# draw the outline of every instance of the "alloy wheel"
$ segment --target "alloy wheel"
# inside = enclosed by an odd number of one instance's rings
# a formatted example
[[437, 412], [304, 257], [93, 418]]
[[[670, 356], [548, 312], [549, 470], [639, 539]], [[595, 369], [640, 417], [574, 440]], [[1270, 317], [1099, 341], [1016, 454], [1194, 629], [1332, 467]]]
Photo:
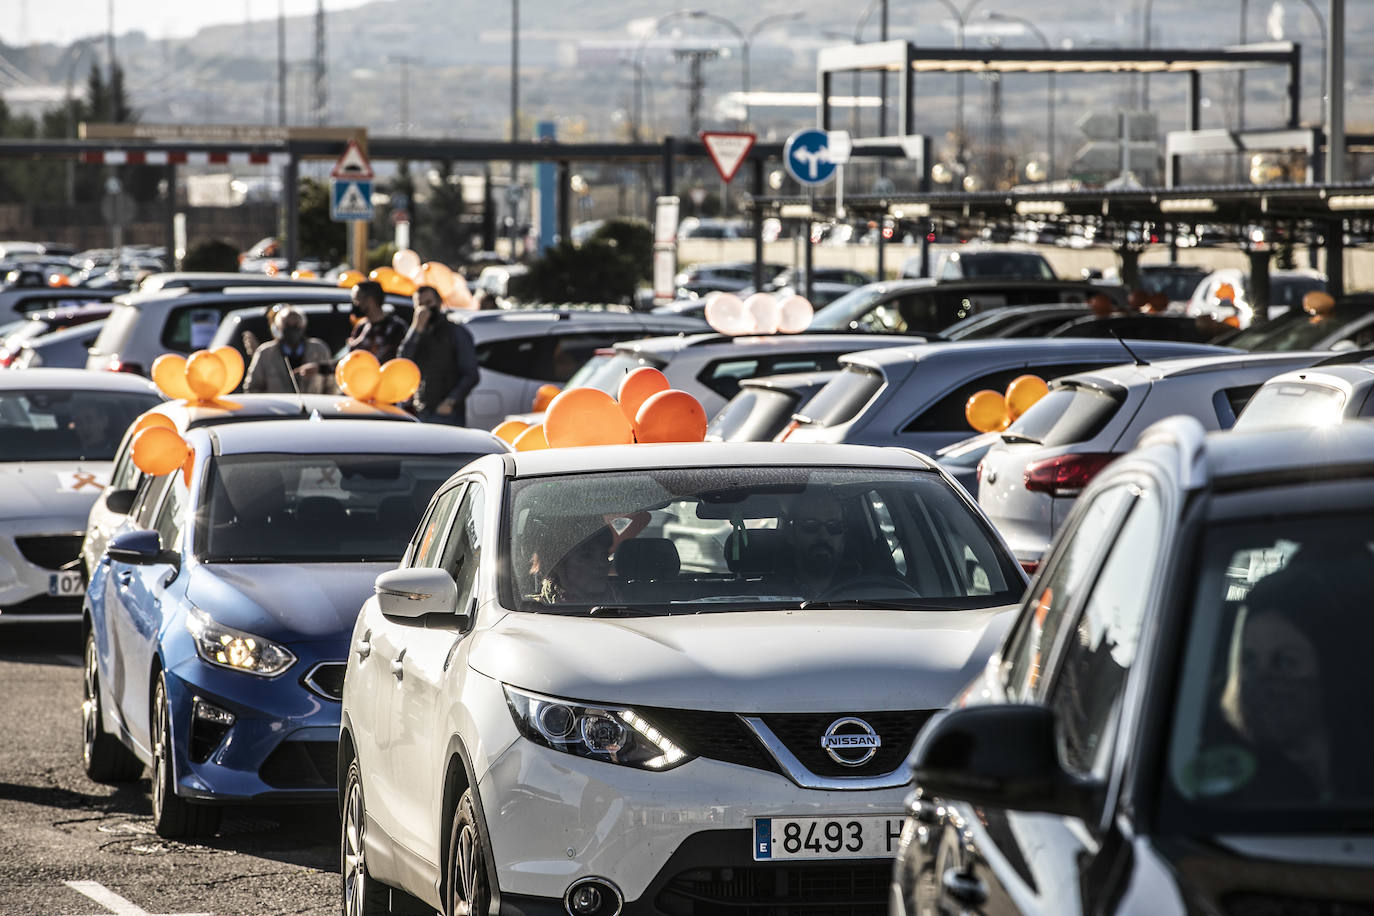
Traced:
[[344, 885], [344, 909], [347, 916], [362, 916], [364, 908], [366, 877], [365, 852], [363, 838], [364, 820], [361, 787], [356, 780], [350, 779], [346, 801], [341, 848], [341, 869]]
[[85, 644], [82, 712], [83, 738], [83, 761], [89, 769], [92, 762], [101, 715], [99, 703], [96, 663], [96, 654], [94, 638], [89, 635]]

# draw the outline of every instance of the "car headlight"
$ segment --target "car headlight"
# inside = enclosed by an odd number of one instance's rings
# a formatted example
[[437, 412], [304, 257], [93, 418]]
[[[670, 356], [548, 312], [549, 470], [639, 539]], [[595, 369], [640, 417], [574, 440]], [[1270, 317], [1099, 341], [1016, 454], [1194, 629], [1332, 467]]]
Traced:
[[508, 705], [517, 726], [523, 736], [537, 744], [581, 757], [648, 770], [668, 770], [691, 759], [689, 754], [664, 735], [647, 720], [629, 708], [606, 706], [592, 706], [531, 693], [503, 684]]
[[285, 671], [296, 661], [296, 657], [284, 647], [270, 640], [220, 624], [202, 610], [192, 607], [187, 614], [186, 627], [193, 637], [199, 657], [210, 664], [265, 677], [273, 677]]

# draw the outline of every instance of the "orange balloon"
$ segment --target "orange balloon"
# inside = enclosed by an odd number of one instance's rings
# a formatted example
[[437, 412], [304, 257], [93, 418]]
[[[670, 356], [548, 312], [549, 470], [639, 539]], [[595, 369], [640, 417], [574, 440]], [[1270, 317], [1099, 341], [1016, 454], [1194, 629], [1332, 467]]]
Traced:
[[1005, 393], [1006, 411], [1012, 420], [1016, 419], [1048, 392], [1048, 384], [1038, 376], [1028, 374], [1017, 377], [1009, 385]]
[[569, 447], [593, 445], [628, 444], [634, 441], [630, 424], [620, 411], [619, 406], [609, 394], [594, 388], [580, 387], [563, 391], [549, 403], [544, 422], [545, 435], [550, 447]]
[[350, 353], [339, 363], [336, 372], [340, 380], [340, 388], [346, 394], [360, 401], [368, 401], [373, 399], [379, 384], [381, 367], [375, 355], [365, 350], [355, 350]]
[[188, 447], [186, 456], [182, 466], [183, 480], [186, 487], [190, 486], [194, 463], [195, 455], [194, 450]]
[[394, 404], [408, 400], [418, 388], [421, 378], [420, 370], [414, 362], [406, 358], [393, 358], [380, 367], [376, 388], [373, 399], [379, 403]]
[[666, 390], [654, 394], [644, 401], [636, 414], [634, 430], [637, 442], [703, 442], [707, 427], [707, 419], [704, 409], [698, 400], [688, 392], [677, 390]]
[[547, 449], [549, 445], [546, 438], [543, 424], [536, 424], [526, 429], [517, 436], [512, 444], [517, 451], [538, 450]]
[[317, 275], [313, 270], [307, 269], [299, 269], [291, 271], [291, 279], [312, 279], [317, 277]]
[[212, 352], [223, 362], [226, 372], [226, 377], [218, 394], [223, 395], [233, 391], [242, 381], [245, 369], [243, 358], [236, 348], [226, 345], [216, 348]]
[[989, 432], [1001, 429], [1006, 413], [1006, 402], [1002, 394], [991, 390], [981, 390], [972, 395], [966, 403], [965, 416], [972, 428], [980, 432]]
[[1214, 297], [1218, 300], [1234, 300], [1236, 295], [1234, 288], [1230, 283], [1221, 283], [1214, 292]]
[[168, 429], [174, 432], [177, 431], [175, 424], [169, 417], [164, 414], [155, 412], [147, 412], [138, 418], [133, 425], [133, 432], [135, 436], [142, 430], [155, 427]]
[[1303, 310], [1313, 316], [1324, 315], [1334, 309], [1336, 303], [1331, 295], [1323, 291], [1314, 291], [1305, 294], [1302, 301]]
[[189, 450], [184, 440], [174, 431], [155, 426], [138, 433], [132, 441], [131, 452], [135, 466], [145, 473], [157, 476], [170, 473], [180, 468], [185, 461]]
[[425, 262], [421, 267], [421, 282], [435, 289], [441, 300], [449, 300], [453, 293], [455, 274], [447, 265], [437, 262]]
[[350, 288], [368, 278], [360, 271], [351, 269], [343, 272], [338, 278], [338, 286], [345, 288]]
[[214, 399], [221, 391], [228, 374], [224, 362], [213, 352], [206, 350], [194, 352], [186, 363], [185, 377], [188, 385], [197, 398], [204, 400]]
[[629, 422], [633, 424], [637, 413], [643, 402], [653, 395], [671, 389], [671, 383], [660, 370], [646, 365], [632, 370], [622, 378], [618, 391], [618, 399], [621, 411]]
[[551, 384], [544, 384], [539, 387], [534, 396], [531, 409], [536, 412], [545, 411], [553, 400], [560, 394], [562, 390], [559, 386]]
[[375, 269], [369, 275], [369, 279], [379, 283], [382, 287], [384, 292], [410, 296], [417, 287], [414, 281], [390, 267], [383, 266]]
[[492, 434], [505, 441], [513, 444], [520, 434], [531, 428], [531, 425], [517, 420], [509, 420], [500, 424], [492, 430]]
[[186, 369], [187, 361], [183, 356], [168, 353], [158, 357], [153, 363], [151, 369], [151, 377], [159, 389], [170, 398], [192, 400], [196, 397], [186, 380]]

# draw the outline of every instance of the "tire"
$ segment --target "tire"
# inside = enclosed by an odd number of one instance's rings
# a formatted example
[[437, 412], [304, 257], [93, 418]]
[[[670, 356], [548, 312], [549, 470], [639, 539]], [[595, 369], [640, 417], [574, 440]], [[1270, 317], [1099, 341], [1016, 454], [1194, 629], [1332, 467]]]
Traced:
[[86, 775], [95, 782], [109, 784], [129, 782], [138, 779], [143, 771], [143, 763], [114, 736], [104, 730], [100, 699], [98, 665], [94, 634], [87, 632], [83, 659], [82, 748], [83, 764]]
[[471, 916], [476, 913], [485, 916], [489, 911], [491, 895], [486, 867], [486, 857], [479, 833], [471, 789], [467, 789], [461, 798], [454, 816], [448, 845], [445, 877], [447, 895], [445, 916]]
[[190, 803], [176, 795], [173, 752], [171, 746], [170, 716], [164, 679], [160, 674], [154, 688], [153, 715], [153, 759], [151, 779], [152, 785], [154, 829], [158, 836], [171, 839], [189, 838], [213, 835], [219, 829], [223, 812], [221, 808]]
[[347, 916], [385, 916], [390, 913], [390, 887], [372, 878], [366, 864], [366, 812], [359, 763], [355, 757], [350, 763], [344, 788], [341, 824], [340, 859], [342, 915]]

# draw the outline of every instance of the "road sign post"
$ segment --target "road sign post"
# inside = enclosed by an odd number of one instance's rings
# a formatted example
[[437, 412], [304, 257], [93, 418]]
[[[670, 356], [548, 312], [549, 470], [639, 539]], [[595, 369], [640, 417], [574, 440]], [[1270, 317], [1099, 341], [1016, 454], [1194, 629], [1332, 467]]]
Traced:
[[366, 266], [367, 227], [373, 216], [371, 197], [374, 172], [357, 139], [350, 139], [344, 151], [331, 171], [330, 201], [331, 205], [331, 220], [351, 222], [352, 267], [361, 270]]

